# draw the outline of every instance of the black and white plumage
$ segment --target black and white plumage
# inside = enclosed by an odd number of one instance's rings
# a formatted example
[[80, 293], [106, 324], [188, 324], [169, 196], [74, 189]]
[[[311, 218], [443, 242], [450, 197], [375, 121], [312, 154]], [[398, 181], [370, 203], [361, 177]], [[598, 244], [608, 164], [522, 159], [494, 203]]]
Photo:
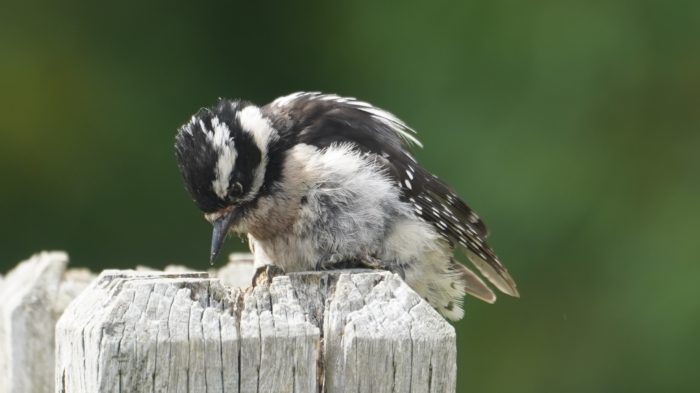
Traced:
[[267, 105], [258, 107], [246, 101], [222, 99], [212, 107], [202, 109], [178, 130], [175, 147], [178, 164], [188, 191], [214, 227], [211, 257], [215, 257], [227, 232], [247, 233], [258, 267], [273, 263], [287, 271], [332, 268], [354, 262], [399, 273], [413, 289], [449, 319], [459, 319], [463, 316], [462, 303], [465, 292], [490, 303], [496, 300], [495, 294], [478, 276], [453, 258], [455, 248], [463, 251], [482, 274], [499, 290], [512, 296], [518, 296], [515, 282], [486, 242], [488, 232], [480, 218], [444, 183], [420, 166], [410, 153], [409, 144], [420, 144], [411, 128], [388, 112], [361, 101], [328, 94], [300, 92], [279, 98]]

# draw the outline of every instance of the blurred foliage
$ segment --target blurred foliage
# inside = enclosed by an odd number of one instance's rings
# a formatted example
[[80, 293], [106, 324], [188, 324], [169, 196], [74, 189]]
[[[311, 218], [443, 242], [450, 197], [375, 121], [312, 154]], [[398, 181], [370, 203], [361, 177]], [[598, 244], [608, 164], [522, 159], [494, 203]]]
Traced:
[[[520, 283], [522, 299], [502, 298], [494, 307], [467, 299], [467, 318], [457, 324], [459, 347], [459, 392], [619, 392], [694, 391], [700, 383], [700, 296], [698, 285], [700, 169], [700, 3], [696, 1], [511, 1], [279, 2], [122, 2], [1, 0], [0, 17], [0, 271], [5, 272], [18, 261], [41, 249], [68, 249], [74, 265], [96, 269], [179, 263], [206, 269], [210, 229], [183, 190], [172, 153], [174, 132], [194, 111], [221, 96], [243, 97], [261, 104], [293, 90], [317, 90], [355, 96], [391, 110], [418, 130], [426, 148], [416, 153], [423, 164], [452, 184], [492, 227], [492, 243]], [[228, 251], [245, 249], [237, 240], [228, 243]]]

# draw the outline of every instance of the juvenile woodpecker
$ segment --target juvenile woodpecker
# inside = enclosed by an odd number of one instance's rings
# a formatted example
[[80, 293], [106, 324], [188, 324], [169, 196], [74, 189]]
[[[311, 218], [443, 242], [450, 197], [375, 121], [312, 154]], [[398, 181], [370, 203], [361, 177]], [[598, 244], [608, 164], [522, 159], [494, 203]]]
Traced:
[[409, 144], [421, 145], [411, 128], [391, 113], [356, 99], [312, 92], [299, 92], [276, 99], [262, 108], [243, 100], [220, 99], [214, 106], [201, 109], [177, 131], [175, 146], [177, 162], [187, 190], [213, 227], [210, 258], [215, 259], [229, 231], [247, 235], [257, 269], [273, 264], [287, 272], [353, 266], [365, 266], [384, 269], [400, 274], [409, 285], [445, 317], [455, 320], [463, 318], [463, 300], [465, 292], [491, 304], [496, 300], [495, 294], [478, 275], [454, 259], [455, 248], [462, 251], [486, 279], [499, 290], [511, 296], [518, 296], [515, 282], [486, 242], [488, 232], [482, 220], [444, 183], [419, 165], [409, 151]]

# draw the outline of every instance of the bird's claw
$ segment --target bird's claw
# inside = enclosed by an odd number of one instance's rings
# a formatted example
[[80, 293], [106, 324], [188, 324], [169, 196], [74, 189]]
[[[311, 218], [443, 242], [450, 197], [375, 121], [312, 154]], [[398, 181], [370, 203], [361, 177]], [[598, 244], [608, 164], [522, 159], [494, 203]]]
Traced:
[[330, 256], [325, 256], [319, 259], [316, 265], [316, 270], [322, 271], [323, 270], [329, 270], [352, 269], [357, 268], [384, 269], [384, 264], [378, 259], [372, 256], [367, 255], [359, 258], [346, 258]]
[[274, 277], [280, 276], [285, 274], [284, 270], [277, 266], [269, 264], [258, 267], [255, 272], [252, 279], [252, 287], [256, 287], [258, 285], [267, 285], [271, 284]]
[[377, 270], [378, 269], [385, 269], [385, 265], [377, 258], [370, 255], [367, 255], [360, 259], [359, 263], [360, 265], [368, 268]]

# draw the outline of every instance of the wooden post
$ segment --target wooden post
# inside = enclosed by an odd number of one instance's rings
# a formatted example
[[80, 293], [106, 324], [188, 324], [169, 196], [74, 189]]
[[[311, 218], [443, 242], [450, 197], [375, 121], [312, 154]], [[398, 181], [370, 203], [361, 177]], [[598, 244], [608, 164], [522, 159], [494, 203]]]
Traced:
[[274, 278], [270, 284], [244, 289], [228, 287], [205, 273], [167, 273], [124, 271], [106, 271], [73, 301], [60, 319], [56, 328], [56, 391], [64, 393], [111, 392], [417, 392], [455, 392], [456, 350], [454, 329], [396, 275], [387, 272], [363, 271], [304, 272]]
[[70, 301], [95, 277], [85, 270], [66, 270], [68, 256], [63, 252], [42, 252], [21, 263], [6, 275], [0, 284], [0, 393], [48, 393], [54, 391], [54, 328], [56, 321]]

